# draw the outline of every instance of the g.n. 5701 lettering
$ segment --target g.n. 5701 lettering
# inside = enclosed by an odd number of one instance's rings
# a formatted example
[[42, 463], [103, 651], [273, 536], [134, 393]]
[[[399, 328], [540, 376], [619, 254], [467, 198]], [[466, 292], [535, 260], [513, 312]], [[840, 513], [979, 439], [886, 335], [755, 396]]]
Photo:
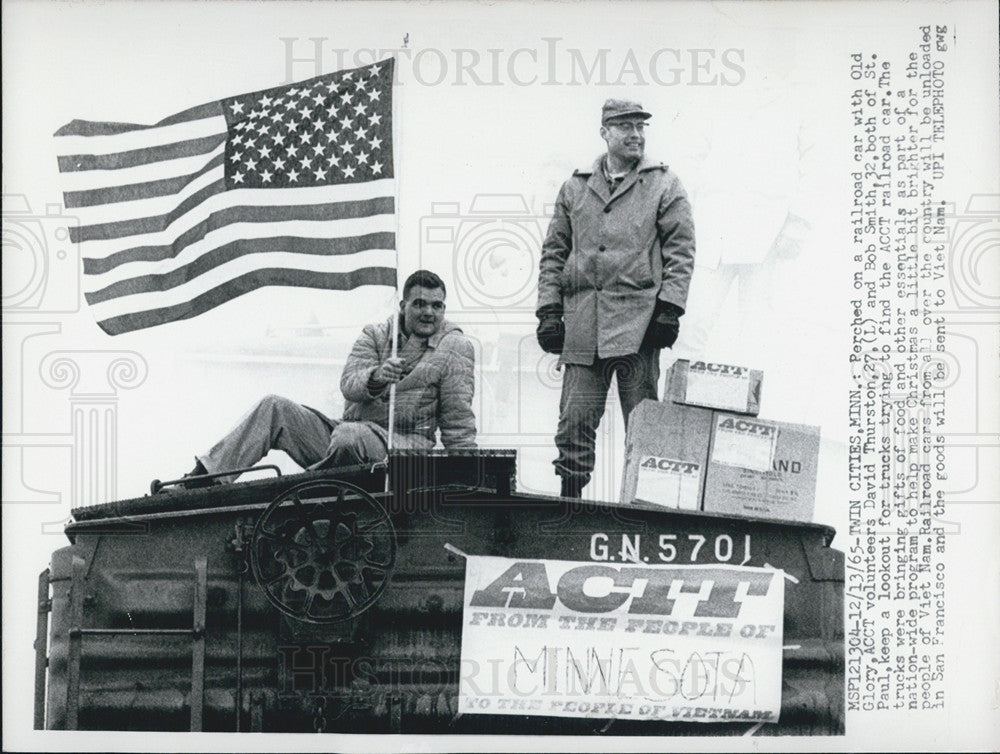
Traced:
[[662, 533], [656, 534], [639, 534], [594, 532], [590, 539], [589, 556], [591, 560], [605, 562], [664, 563], [705, 563], [709, 562], [745, 565], [751, 560], [751, 534], [733, 535], [723, 533], [715, 535]]

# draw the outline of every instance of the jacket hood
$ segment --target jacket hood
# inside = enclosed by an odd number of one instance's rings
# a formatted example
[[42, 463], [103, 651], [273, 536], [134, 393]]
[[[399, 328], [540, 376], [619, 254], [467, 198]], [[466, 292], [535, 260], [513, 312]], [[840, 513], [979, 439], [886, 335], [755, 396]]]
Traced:
[[[606, 155], [602, 154], [596, 158], [590, 166], [578, 169], [574, 171], [574, 175], [586, 177], [602, 171], [602, 164]], [[640, 161], [636, 169], [637, 172], [642, 172], [654, 169], [660, 169], [664, 170], [668, 169], [668, 165], [662, 161], [654, 160], [644, 156]]]

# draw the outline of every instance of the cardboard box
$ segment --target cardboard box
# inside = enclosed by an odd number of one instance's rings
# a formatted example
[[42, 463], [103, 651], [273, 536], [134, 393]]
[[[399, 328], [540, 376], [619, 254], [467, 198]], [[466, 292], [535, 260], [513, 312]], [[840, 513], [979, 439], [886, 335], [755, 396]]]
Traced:
[[673, 508], [696, 510], [700, 508], [710, 441], [713, 414], [711, 410], [645, 399], [632, 412], [626, 437], [625, 466], [622, 483], [620, 501], [627, 504], [637, 500]]
[[[808, 522], [812, 520], [815, 498], [820, 436], [820, 427], [771, 421], [721, 412], [713, 412], [712, 439], [705, 478], [702, 509], [708, 512]], [[765, 448], [770, 443], [771, 464], [764, 464]]]
[[759, 419], [755, 417], [668, 402], [646, 400], [636, 407], [629, 419], [620, 501], [625, 504], [639, 501], [685, 510], [701, 510], [729, 515], [811, 522], [815, 500], [820, 434], [820, 427]]
[[744, 367], [701, 361], [678, 360], [671, 366], [666, 382], [666, 400], [677, 403], [740, 413], [756, 416], [759, 412], [763, 375], [762, 371]]

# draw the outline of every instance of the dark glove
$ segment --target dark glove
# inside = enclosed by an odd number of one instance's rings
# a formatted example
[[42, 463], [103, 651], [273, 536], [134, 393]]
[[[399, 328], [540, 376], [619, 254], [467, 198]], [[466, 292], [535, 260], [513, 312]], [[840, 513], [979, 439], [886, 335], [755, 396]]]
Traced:
[[565, 326], [563, 320], [561, 307], [557, 304], [550, 304], [540, 308], [536, 313], [539, 320], [536, 335], [539, 345], [545, 352], [555, 354], [562, 354], [565, 338]]
[[653, 317], [644, 336], [643, 344], [656, 349], [671, 348], [676, 341], [679, 333], [679, 320], [685, 311], [670, 302], [658, 301]]

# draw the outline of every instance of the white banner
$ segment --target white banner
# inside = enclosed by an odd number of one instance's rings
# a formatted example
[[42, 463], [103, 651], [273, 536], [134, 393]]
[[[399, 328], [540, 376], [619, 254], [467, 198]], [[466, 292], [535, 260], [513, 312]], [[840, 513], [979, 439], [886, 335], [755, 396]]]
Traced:
[[602, 564], [547, 560], [519, 560], [497, 557], [468, 557], [466, 572], [461, 655], [460, 704], [461, 714], [499, 714], [709, 722], [778, 722], [781, 698], [784, 579], [782, 571], [742, 566], [657, 566], [634, 564]]

